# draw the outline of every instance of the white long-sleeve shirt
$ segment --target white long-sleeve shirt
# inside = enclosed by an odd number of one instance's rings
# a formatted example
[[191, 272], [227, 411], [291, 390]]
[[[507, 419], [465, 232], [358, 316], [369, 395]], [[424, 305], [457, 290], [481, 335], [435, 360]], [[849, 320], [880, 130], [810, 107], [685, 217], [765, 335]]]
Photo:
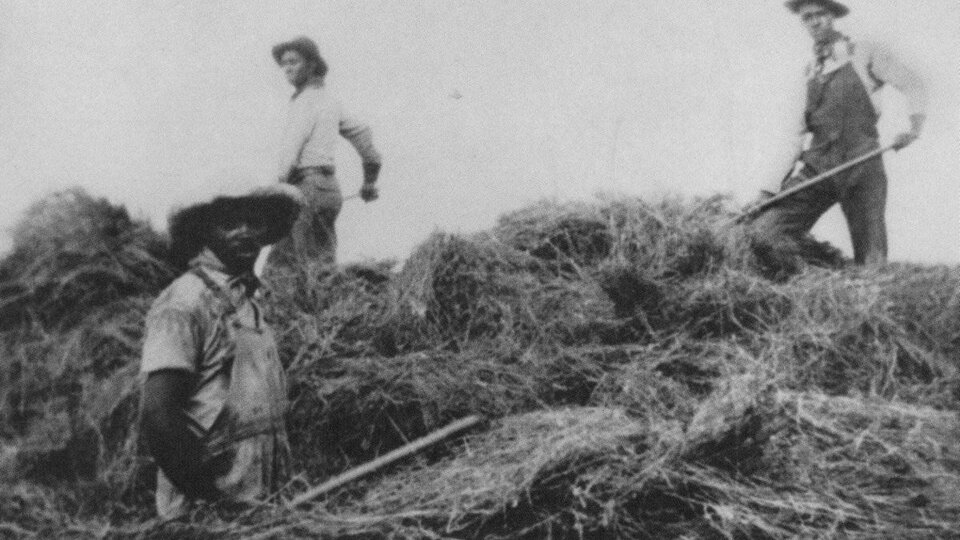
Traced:
[[321, 81], [315, 81], [306, 85], [292, 97], [281, 142], [278, 176], [286, 177], [293, 169], [322, 166], [334, 166], [336, 145], [338, 136], [343, 136], [354, 146], [364, 163], [381, 163], [381, 158], [373, 143], [371, 129], [347, 112], [340, 101], [331, 94]]

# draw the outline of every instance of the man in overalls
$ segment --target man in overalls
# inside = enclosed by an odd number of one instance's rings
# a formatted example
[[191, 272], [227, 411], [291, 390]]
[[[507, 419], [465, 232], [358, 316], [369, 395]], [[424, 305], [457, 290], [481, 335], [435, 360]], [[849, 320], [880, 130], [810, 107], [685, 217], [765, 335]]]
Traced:
[[328, 68], [315, 42], [303, 36], [273, 46], [272, 56], [281, 68], [288, 82], [294, 87], [280, 148], [279, 181], [296, 185], [306, 197], [307, 205], [289, 236], [274, 246], [268, 259], [268, 268], [299, 268], [315, 266], [328, 267], [336, 263], [337, 238], [335, 224], [343, 203], [340, 186], [336, 176], [335, 157], [338, 140], [341, 136], [350, 142], [361, 157], [364, 179], [358, 195], [367, 203], [378, 198], [376, 184], [381, 166], [381, 157], [374, 145], [370, 128], [349, 113], [324, 82]]
[[156, 506], [159, 517], [165, 520], [186, 516], [194, 500], [253, 501], [275, 491], [286, 467], [288, 450], [284, 425], [286, 401], [285, 377], [271, 330], [265, 325], [254, 295], [259, 285], [252, 268], [261, 248], [286, 236], [305, 202], [297, 189], [288, 185], [275, 185], [238, 197], [222, 197], [178, 211], [170, 217], [171, 252], [189, 263], [189, 269], [158, 296], [147, 315], [141, 369], [143, 376], [141, 430], [150, 452], [158, 465]]
[[[911, 129], [896, 136], [892, 146], [898, 150], [907, 146], [919, 136], [924, 123], [926, 98], [923, 82], [880, 45], [852, 41], [834, 28], [834, 20], [848, 14], [849, 8], [833, 0], [789, 0], [785, 6], [797, 15], [814, 40], [814, 57], [807, 69], [807, 99], [793, 172], [783, 182], [780, 188], [785, 190], [817, 175], [878, 148], [878, 92], [888, 83], [905, 96], [910, 113]], [[775, 268], [788, 271], [795, 271], [800, 251], [798, 242], [830, 207], [839, 202], [849, 228], [856, 263], [860, 265], [881, 265], [887, 261], [887, 240], [884, 214], [887, 194], [887, 180], [882, 161], [878, 156], [796, 194], [772, 206], [757, 217], [752, 226], [754, 246], [760, 258]]]

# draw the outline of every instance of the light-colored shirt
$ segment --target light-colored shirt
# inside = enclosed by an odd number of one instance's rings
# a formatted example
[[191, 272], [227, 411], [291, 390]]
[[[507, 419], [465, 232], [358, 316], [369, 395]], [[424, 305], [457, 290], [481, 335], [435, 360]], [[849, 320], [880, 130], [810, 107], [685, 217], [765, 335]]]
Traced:
[[[888, 48], [881, 44], [872, 42], [854, 42], [844, 38], [836, 40], [831, 46], [829, 55], [823, 63], [823, 74], [829, 74], [850, 62], [857, 73], [873, 103], [876, 111], [880, 114], [879, 91], [888, 83], [903, 94], [910, 114], [924, 114], [927, 106], [927, 96], [923, 80], [894, 56]], [[817, 61], [814, 57], [806, 67], [805, 74], [808, 80], [817, 75]]]
[[381, 163], [381, 158], [373, 143], [371, 129], [347, 112], [339, 99], [333, 96], [322, 82], [318, 80], [307, 84], [292, 97], [281, 143], [278, 177], [285, 177], [293, 169], [309, 167], [334, 167], [336, 144], [339, 136], [346, 138], [357, 151], [364, 163]]
[[[850, 63], [862, 82], [877, 114], [881, 114], [880, 99], [880, 90], [888, 84], [900, 92], [905, 98], [909, 114], [925, 114], [928, 98], [924, 82], [916, 73], [908, 68], [884, 45], [873, 42], [854, 42], [845, 37], [833, 42], [820, 74], [826, 75]], [[798, 119], [794, 147], [790, 153], [792, 166], [795, 174], [803, 166], [798, 161], [803, 150], [808, 149], [812, 137], [807, 131], [805, 108], [801, 108], [803, 112]], [[812, 58], [805, 68], [805, 77], [807, 81], [818, 75], [817, 58]], [[763, 188], [774, 193], [780, 189], [780, 179], [771, 179]]]
[[[191, 270], [176, 280], [154, 301], [147, 316], [141, 370], [144, 376], [156, 371], [170, 369], [186, 371], [197, 375], [189, 402], [182, 410], [189, 429], [201, 440], [208, 460], [229, 459], [228, 472], [214, 480], [216, 485], [226, 496], [239, 500], [251, 500], [265, 495], [274, 488], [282, 469], [287, 447], [284, 423], [286, 383], [273, 335], [262, 319], [260, 309], [240, 284], [225, 273], [222, 265], [208, 249], [193, 261], [219, 290], [219, 294]], [[159, 516], [165, 519], [175, 518], [187, 511], [188, 501], [159, 470], [155, 503]]]

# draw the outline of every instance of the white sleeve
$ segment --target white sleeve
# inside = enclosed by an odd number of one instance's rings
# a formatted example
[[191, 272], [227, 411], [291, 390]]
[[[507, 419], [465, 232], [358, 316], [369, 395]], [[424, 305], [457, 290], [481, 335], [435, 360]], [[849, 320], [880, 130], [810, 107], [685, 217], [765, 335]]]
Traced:
[[358, 120], [341, 106], [341, 112], [339, 124], [339, 133], [351, 143], [359, 154], [363, 163], [381, 163], [381, 157], [374, 145], [372, 135], [372, 131], [368, 125]]

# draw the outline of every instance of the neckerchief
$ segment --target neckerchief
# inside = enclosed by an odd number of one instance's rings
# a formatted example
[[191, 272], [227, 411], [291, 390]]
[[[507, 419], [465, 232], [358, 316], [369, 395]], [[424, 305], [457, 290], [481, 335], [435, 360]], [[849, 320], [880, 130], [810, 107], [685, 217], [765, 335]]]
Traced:
[[815, 60], [814, 67], [814, 75], [819, 76], [823, 73], [826, 61], [830, 59], [834, 56], [834, 46], [839, 41], [845, 41], [849, 42], [849, 38], [839, 32], [834, 30], [828, 36], [826, 40], [814, 43], [813, 51]]

